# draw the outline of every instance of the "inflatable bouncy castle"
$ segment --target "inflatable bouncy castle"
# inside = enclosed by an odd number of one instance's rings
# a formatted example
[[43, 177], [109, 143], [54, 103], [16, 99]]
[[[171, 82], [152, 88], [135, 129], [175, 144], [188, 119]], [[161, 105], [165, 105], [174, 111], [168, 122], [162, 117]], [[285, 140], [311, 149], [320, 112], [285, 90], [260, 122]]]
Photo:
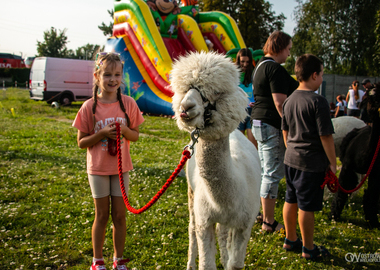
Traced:
[[174, 115], [171, 106], [171, 98], [173, 94], [170, 87], [170, 76], [172, 64], [177, 58], [190, 52], [201, 51], [207, 52], [211, 49], [219, 53], [226, 54], [231, 51], [236, 51], [246, 47], [236, 23], [228, 14], [221, 12], [199, 12], [196, 0], [183, 0], [180, 7], [175, 0], [116, 0], [114, 6], [114, 20], [113, 37], [107, 41], [105, 51], [111, 51], [119, 53], [124, 64], [124, 79], [126, 83], [124, 94], [131, 96], [135, 99], [141, 111], [152, 114], [161, 115]]

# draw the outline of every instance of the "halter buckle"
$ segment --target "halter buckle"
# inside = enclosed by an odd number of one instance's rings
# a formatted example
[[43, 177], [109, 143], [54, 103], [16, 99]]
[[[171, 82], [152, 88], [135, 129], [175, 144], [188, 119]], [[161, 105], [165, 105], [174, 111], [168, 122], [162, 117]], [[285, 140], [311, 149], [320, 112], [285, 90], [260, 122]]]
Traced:
[[198, 128], [194, 129], [191, 133], [191, 140], [192, 140], [191, 144], [185, 146], [184, 149], [189, 148], [191, 151], [191, 157], [194, 153], [194, 149], [195, 145], [198, 141], [199, 136], [200, 132], [200, 130], [201, 129]]

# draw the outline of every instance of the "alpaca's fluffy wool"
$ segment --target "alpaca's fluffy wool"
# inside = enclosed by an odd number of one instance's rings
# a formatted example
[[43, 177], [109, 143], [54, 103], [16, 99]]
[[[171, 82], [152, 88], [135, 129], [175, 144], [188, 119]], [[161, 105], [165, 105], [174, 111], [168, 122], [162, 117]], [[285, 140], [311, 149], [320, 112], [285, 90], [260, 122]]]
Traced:
[[[180, 59], [173, 65], [171, 85], [174, 92], [173, 101], [173, 107], [179, 128], [191, 132], [196, 128], [200, 128], [200, 135], [194, 156], [187, 164], [187, 176], [189, 187], [189, 211], [190, 215], [189, 234], [189, 248], [187, 270], [196, 269], [196, 259], [199, 253], [199, 269], [216, 270], [215, 258], [216, 252], [215, 236], [218, 235], [218, 242], [220, 249], [221, 261], [225, 269], [231, 270], [243, 269], [247, 245], [255, 219], [260, 207], [259, 191], [261, 178], [261, 169], [260, 162], [256, 148], [241, 132], [236, 130], [238, 125], [247, 115], [245, 109], [248, 102], [246, 94], [238, 87], [240, 74], [235, 64], [225, 57], [214, 53], [194, 53]], [[209, 123], [205, 124], [204, 117], [205, 108], [210, 103], [217, 109], [212, 109]]]
[[187, 131], [191, 131], [196, 127], [186, 125], [182, 122], [179, 116], [182, 110], [180, 108], [183, 97], [192, 87], [197, 87], [208, 100], [216, 106], [216, 111], [212, 111], [211, 126], [204, 127], [204, 122], [198, 122], [197, 127], [201, 128], [202, 135], [212, 140], [221, 138], [232, 132], [247, 115], [245, 109], [248, 102], [247, 96], [243, 90], [238, 87], [240, 74], [238, 68], [230, 59], [215, 53], [203, 53], [193, 53], [185, 57], [181, 58], [173, 64], [171, 86], [175, 92], [172, 103], [179, 128]]
[[361, 120], [357, 118], [349, 116], [341, 116], [343, 117], [333, 118], [332, 121], [334, 128], [334, 132], [333, 136], [336, 154], [337, 157], [341, 156], [340, 155], [340, 146], [344, 137], [351, 131], [355, 128], [361, 128], [367, 125]]

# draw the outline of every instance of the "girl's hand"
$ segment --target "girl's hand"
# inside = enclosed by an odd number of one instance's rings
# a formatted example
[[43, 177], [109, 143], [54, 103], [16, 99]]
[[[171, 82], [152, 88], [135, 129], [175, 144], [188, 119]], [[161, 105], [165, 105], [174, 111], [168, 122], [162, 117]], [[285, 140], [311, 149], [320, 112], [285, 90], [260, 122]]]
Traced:
[[136, 141], [138, 140], [139, 136], [139, 130], [138, 126], [132, 129], [122, 123], [118, 123], [120, 124], [120, 133], [124, 136], [126, 140], [135, 142]]
[[116, 126], [114, 122], [107, 124], [100, 132], [102, 133], [103, 137], [104, 136], [111, 139], [116, 140], [117, 136], [116, 135]]
[[123, 123], [119, 123], [120, 125], [120, 133], [122, 134], [126, 134], [130, 129], [125, 125]]

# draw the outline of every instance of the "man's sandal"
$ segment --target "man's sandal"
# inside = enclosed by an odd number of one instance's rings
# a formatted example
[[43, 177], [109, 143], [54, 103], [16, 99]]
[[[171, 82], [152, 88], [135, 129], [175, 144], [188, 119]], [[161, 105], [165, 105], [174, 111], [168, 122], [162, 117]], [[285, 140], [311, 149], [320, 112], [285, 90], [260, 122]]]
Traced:
[[327, 249], [323, 246], [318, 246], [314, 245], [314, 249], [312, 250], [310, 250], [302, 246], [302, 252], [306, 254], [310, 255], [310, 257], [305, 257], [301, 256], [307, 260], [316, 260], [322, 258], [328, 257], [331, 255]]
[[[285, 238], [284, 245], [283, 244], [283, 249], [284, 249], [288, 252], [297, 252], [302, 250], [302, 242], [298, 237], [296, 241], [290, 241], [289, 239]], [[286, 248], [285, 245], [290, 246], [290, 248]]]
[[277, 232], [281, 230], [283, 228], [281, 228], [277, 230], [276, 231], [276, 227], [277, 227], [279, 223], [276, 220], [271, 224], [267, 222], [263, 221], [263, 225], [264, 224], [266, 225], [272, 229], [271, 231], [269, 230], [265, 230], [263, 231], [270, 232]]

